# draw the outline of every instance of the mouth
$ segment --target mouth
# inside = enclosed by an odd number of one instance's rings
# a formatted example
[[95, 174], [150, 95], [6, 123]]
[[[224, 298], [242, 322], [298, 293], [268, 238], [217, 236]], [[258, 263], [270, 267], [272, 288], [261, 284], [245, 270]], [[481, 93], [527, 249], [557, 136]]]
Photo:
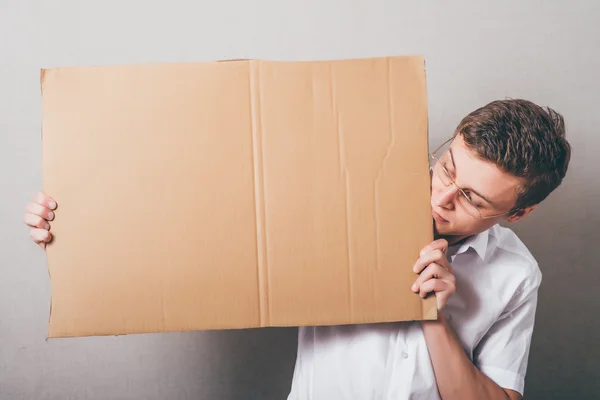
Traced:
[[434, 219], [435, 220], [440, 223], [447, 223], [450, 221], [448, 221], [442, 217], [442, 216], [437, 213], [432, 209], [432, 215]]

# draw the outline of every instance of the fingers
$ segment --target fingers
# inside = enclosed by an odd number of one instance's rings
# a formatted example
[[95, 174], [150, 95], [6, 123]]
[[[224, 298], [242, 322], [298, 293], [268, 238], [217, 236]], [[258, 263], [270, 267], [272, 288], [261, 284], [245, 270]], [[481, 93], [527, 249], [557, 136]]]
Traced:
[[415, 282], [411, 288], [414, 293], [420, 291], [422, 285], [426, 282], [433, 279], [447, 279], [452, 280], [453, 276], [447, 269], [435, 263], [431, 263], [420, 275]]
[[435, 293], [437, 306], [438, 310], [443, 310], [451, 296], [455, 293], [455, 285], [451, 282], [436, 279], [432, 279], [424, 283], [421, 287], [419, 294], [421, 298], [425, 298], [431, 292]]
[[427, 253], [435, 250], [439, 250], [445, 254], [448, 248], [448, 244], [447, 240], [443, 239], [439, 239], [434, 241], [422, 249], [420, 253], [421, 256]]
[[30, 213], [26, 213], [24, 217], [24, 220], [25, 224], [33, 228], [43, 229], [48, 230], [50, 229], [50, 224], [43, 218], [38, 215]]
[[57, 205], [55, 201], [51, 198], [42, 192], [39, 192], [35, 194], [33, 201], [38, 204], [42, 206], [46, 207], [51, 210], [55, 209]]
[[41, 245], [42, 243], [44, 244], [43, 248], [44, 248], [46, 243], [48, 243], [51, 239], [51, 235], [49, 231], [44, 229], [39, 229], [35, 228], [30, 230], [30, 235], [34, 242], [35, 242]]
[[443, 310], [447, 304], [449, 299], [455, 292], [455, 287], [452, 283], [445, 281], [434, 279], [426, 282], [422, 285], [421, 290], [419, 294], [421, 298], [425, 298], [429, 293], [435, 293], [437, 306], [438, 310]]
[[430, 292], [435, 292], [437, 293], [445, 291], [449, 289], [449, 285], [446, 281], [439, 279], [430, 279], [422, 284], [419, 291], [419, 295], [423, 298]]
[[52, 237], [49, 231], [50, 227], [49, 221], [53, 220], [55, 216], [53, 210], [55, 210], [57, 206], [56, 202], [51, 198], [42, 192], [38, 192], [34, 196], [32, 201], [27, 205], [24, 217], [24, 222], [31, 227], [30, 236], [42, 249], [46, 249], [46, 244], [51, 241]]
[[40, 217], [46, 220], [51, 221], [54, 217], [54, 213], [51, 209], [36, 202], [31, 202], [27, 205], [26, 209], [27, 213], [35, 215]]
[[445, 254], [442, 250], [436, 249], [431, 251], [423, 253], [414, 265], [413, 270], [415, 273], [419, 273], [425, 268], [429, 265], [433, 263], [437, 263], [447, 268], [451, 271], [451, 268], [447, 262]]
[[412, 287], [412, 291], [419, 294], [422, 299], [426, 297], [428, 293], [435, 292], [436, 296], [438, 309], [440, 310], [444, 308], [449, 298], [455, 293], [456, 281], [452, 271], [452, 267], [446, 258], [448, 243], [445, 239], [440, 239], [431, 243], [421, 250], [419, 258], [413, 268], [413, 271], [420, 274]]
[[451, 296], [455, 293], [456, 287], [454, 279], [429, 279], [421, 285], [418, 293], [421, 298], [425, 298], [429, 293], [435, 293], [437, 305], [438, 310], [443, 310]]

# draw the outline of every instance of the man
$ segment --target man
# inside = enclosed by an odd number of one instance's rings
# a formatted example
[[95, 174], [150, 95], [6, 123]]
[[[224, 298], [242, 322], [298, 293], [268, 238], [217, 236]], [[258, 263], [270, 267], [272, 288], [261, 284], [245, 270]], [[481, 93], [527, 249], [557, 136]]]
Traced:
[[[289, 400], [394, 399], [442, 399], [446, 400], [521, 399], [522, 395], [541, 277], [536, 261], [512, 231], [499, 225], [501, 221], [513, 223], [525, 217], [559, 185], [566, 173], [570, 157], [570, 144], [566, 141], [563, 117], [551, 109], [544, 109], [526, 100], [506, 100], [493, 102], [472, 112], [461, 121], [451, 138], [431, 154], [431, 204], [436, 240], [424, 248], [414, 266], [414, 273], [419, 274], [411, 290], [421, 297], [435, 291], [439, 313], [438, 321], [371, 324], [345, 326], [301, 327], [296, 363]], [[25, 222], [32, 227], [31, 236], [43, 249], [51, 237], [49, 231], [56, 203], [41, 192], [27, 207]]]

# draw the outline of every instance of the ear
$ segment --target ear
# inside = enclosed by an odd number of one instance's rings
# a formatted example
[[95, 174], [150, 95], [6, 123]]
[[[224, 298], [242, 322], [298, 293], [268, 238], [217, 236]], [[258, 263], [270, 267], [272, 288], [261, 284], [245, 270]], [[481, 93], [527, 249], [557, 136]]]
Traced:
[[528, 207], [527, 207], [518, 211], [513, 214], [510, 215], [506, 220], [511, 223], [514, 223], [522, 219], [526, 216], [536, 208], [537, 208], [537, 205], [533, 205]]

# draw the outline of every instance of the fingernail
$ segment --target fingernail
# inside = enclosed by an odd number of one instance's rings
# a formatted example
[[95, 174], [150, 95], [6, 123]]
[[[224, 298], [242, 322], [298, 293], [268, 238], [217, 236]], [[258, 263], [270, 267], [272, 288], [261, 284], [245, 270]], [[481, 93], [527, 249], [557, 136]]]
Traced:
[[54, 214], [51, 210], [48, 214], [49, 219], [52, 219], [54, 216]]
[[56, 207], [56, 203], [53, 201], [49, 201], [49, 203], [48, 203], [50, 208], [53, 209]]
[[412, 288], [413, 291], [417, 289], [417, 287], [415, 283], [414, 285], [413, 283]]
[[50, 229], [50, 226], [47, 222], [45, 225], [45, 229], [48, 230]]

